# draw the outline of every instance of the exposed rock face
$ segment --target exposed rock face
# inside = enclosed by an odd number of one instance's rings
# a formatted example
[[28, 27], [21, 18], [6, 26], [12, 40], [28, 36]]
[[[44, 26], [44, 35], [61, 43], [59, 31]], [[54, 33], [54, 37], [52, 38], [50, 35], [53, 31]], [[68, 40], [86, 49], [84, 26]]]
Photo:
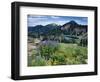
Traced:
[[75, 22], [75, 21], [71, 21], [67, 23], [62, 26], [61, 29], [62, 30], [70, 34], [80, 34], [88, 32], [87, 31], [87, 25], [80, 25]]

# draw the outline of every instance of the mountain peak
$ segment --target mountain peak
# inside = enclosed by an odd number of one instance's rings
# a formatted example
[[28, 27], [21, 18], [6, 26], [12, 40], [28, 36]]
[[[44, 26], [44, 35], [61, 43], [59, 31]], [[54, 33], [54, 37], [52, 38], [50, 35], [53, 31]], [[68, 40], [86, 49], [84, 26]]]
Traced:
[[37, 25], [35, 26], [41, 27], [44, 25]]
[[54, 23], [50, 23], [50, 24], [45, 25], [47, 26], [60, 26], [58, 24]]
[[67, 23], [65, 24], [77, 25], [79, 24], [75, 21], [72, 20]]
[[72, 20], [73, 21], [71, 21], [67, 23], [74, 24], [78, 24], [76, 22]]
[[74, 21], [72, 20], [68, 22], [63, 25], [64, 26], [69, 25], [73, 26], [77, 26], [78, 24]]

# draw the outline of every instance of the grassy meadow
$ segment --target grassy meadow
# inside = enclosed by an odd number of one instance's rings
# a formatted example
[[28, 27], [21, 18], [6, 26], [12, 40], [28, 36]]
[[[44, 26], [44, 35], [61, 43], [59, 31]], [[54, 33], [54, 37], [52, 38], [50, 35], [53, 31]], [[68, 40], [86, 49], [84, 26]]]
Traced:
[[[40, 51], [39, 49], [38, 53], [36, 49], [34, 49], [30, 52], [32, 52], [32, 55], [28, 55], [28, 66], [46, 66], [61, 65], [66, 65], [81, 64], [86, 64], [87, 62], [87, 47], [78, 46], [77, 44], [71, 44], [73, 43], [68, 44], [64, 43], [58, 43], [56, 47], [52, 46], [54, 47], [45, 46], [44, 44], [44, 46], [42, 45], [40, 49], [39, 47]], [[39, 54], [41, 55], [38, 55]]]

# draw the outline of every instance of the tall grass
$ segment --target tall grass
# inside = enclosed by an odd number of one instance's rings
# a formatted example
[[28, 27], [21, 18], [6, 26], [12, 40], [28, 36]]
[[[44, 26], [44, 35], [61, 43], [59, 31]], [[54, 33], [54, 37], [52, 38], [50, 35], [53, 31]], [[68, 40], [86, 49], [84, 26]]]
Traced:
[[87, 47], [82, 47], [75, 44], [58, 43], [54, 45], [54, 43], [52, 46], [52, 43], [48, 43], [50, 44], [47, 44], [43, 45], [45, 44], [40, 45], [38, 49], [39, 49], [39, 53], [35, 53], [37, 52], [33, 50], [33, 53], [32, 55], [33, 56], [27, 57], [31, 59], [28, 59], [28, 66], [39, 66], [54, 65], [66, 65], [85, 64], [87, 63], [87, 58], [88, 60], [87, 55]]

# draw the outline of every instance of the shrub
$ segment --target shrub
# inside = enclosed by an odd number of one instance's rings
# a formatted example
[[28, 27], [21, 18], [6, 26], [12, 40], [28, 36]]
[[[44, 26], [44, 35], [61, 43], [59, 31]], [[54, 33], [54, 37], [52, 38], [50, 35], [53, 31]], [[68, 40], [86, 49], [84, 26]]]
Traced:
[[37, 58], [33, 60], [32, 61], [32, 66], [45, 66], [46, 64], [46, 60], [40, 57]]
[[44, 43], [40, 44], [39, 49], [40, 55], [46, 59], [46, 60], [50, 60], [48, 59], [52, 56], [50, 55], [53, 55], [58, 48], [58, 44], [52, 41], [47, 41]]

